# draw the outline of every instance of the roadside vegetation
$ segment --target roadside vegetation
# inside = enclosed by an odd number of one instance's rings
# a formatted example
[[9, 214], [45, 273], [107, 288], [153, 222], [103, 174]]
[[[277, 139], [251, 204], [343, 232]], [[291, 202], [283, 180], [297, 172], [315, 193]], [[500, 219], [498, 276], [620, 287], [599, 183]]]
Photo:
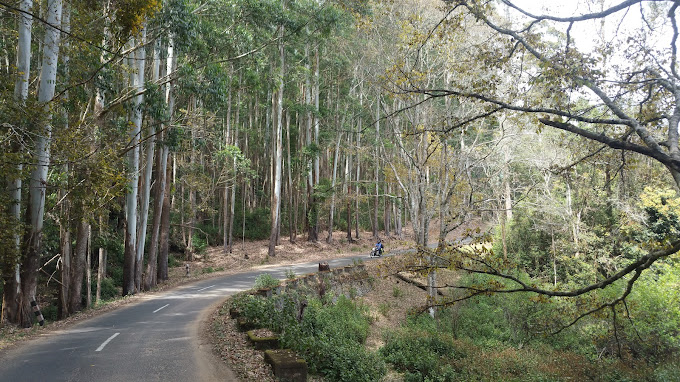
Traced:
[[[642, 280], [628, 301], [631, 318], [604, 314], [589, 315], [571, 326], [560, 325], [571, 312], [583, 309], [576, 299], [542, 299], [527, 293], [483, 295], [438, 309], [435, 320], [424, 311], [427, 295], [426, 291], [393, 276], [375, 277], [373, 292], [353, 300], [330, 295], [310, 300], [300, 320], [299, 307], [291, 295], [283, 305], [244, 293], [224, 305], [237, 307], [251, 322], [280, 334], [282, 347], [296, 350], [308, 363], [317, 380], [332, 381], [580, 381], [680, 381], [679, 337], [677, 321], [680, 311], [677, 301], [678, 265], [667, 265], [654, 271], [655, 276]], [[456, 280], [461, 285], [483, 285], [487, 280], [480, 276], [460, 274], [456, 271], [440, 270], [441, 280]], [[370, 272], [378, 272], [384, 266], [369, 262]], [[446, 291], [442, 301], [461, 294], [455, 291]], [[229, 331], [223, 321], [214, 331]], [[422, 277], [414, 273], [405, 273], [416, 282]], [[240, 360], [239, 351], [258, 352], [252, 349], [232, 350]]]

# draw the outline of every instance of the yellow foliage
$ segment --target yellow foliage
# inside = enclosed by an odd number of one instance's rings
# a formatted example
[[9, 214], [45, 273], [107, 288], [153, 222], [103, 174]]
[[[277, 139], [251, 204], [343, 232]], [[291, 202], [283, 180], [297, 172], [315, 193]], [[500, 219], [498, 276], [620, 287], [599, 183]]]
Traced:
[[675, 190], [669, 188], [661, 189], [653, 188], [648, 186], [644, 188], [643, 192], [640, 196], [640, 203], [643, 208], [652, 208], [662, 215], [671, 215], [680, 216], [680, 201]]
[[123, 36], [132, 35], [137, 34], [141, 29], [145, 21], [161, 8], [161, 2], [158, 0], [122, 0], [116, 3], [116, 23], [121, 29]]

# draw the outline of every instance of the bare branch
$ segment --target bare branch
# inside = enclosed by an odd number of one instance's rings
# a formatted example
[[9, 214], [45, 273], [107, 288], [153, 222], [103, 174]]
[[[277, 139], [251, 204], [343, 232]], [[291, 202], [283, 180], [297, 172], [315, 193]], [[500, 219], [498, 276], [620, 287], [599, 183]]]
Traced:
[[630, 7], [636, 4], [649, 1], [650, 2], [660, 2], [666, 0], [627, 0], [600, 12], [593, 13], [569, 17], [560, 17], [549, 15], [534, 15], [519, 7], [509, 0], [500, 0], [506, 5], [518, 11], [526, 16], [536, 20], [547, 20], [566, 23], [570, 23], [603, 18], [610, 15]]
[[680, 171], [680, 161], [664, 153], [661, 149], [657, 150], [653, 150], [649, 148], [625, 141], [608, 137], [603, 133], [598, 133], [583, 129], [571, 124], [552, 120], [545, 118], [538, 119], [543, 124], [576, 134], [583, 137], [605, 144], [612, 148], [633, 151], [655, 159], [665, 165]]

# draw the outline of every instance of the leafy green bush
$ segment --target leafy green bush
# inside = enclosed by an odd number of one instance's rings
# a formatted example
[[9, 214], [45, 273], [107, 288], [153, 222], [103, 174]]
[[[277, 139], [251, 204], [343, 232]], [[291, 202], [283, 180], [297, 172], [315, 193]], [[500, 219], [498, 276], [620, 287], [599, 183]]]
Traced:
[[282, 346], [295, 350], [307, 361], [311, 370], [323, 374], [328, 381], [377, 381], [386, 373], [386, 365], [377, 354], [366, 350], [363, 345], [368, 334], [369, 319], [365, 308], [342, 296], [338, 300], [336, 304], [325, 305], [318, 299], [309, 300], [301, 320], [297, 321], [297, 315], [301, 308], [300, 297], [288, 295], [281, 300], [278, 310], [273, 299], [265, 299], [247, 295], [238, 295], [232, 301], [233, 306], [239, 310], [246, 319], [261, 327], [266, 327], [281, 334]]
[[245, 237], [245, 239], [254, 240], [258, 240], [267, 239], [270, 234], [270, 229], [271, 225], [270, 220], [270, 210], [267, 208], [257, 208], [251, 212], [247, 210], [245, 212], [245, 228], [243, 222], [244, 218], [242, 208], [236, 208], [234, 220], [234, 235], [237, 237]]
[[367, 351], [363, 345], [368, 334], [369, 322], [366, 309], [341, 295], [336, 304], [328, 305], [323, 305], [320, 300], [311, 300], [300, 323], [288, 328], [282, 335], [283, 346], [289, 346], [302, 354], [305, 359], [310, 363], [312, 370], [322, 373], [329, 381], [375, 381], [380, 379], [386, 370], [385, 364], [377, 354]]
[[204, 253], [205, 251], [208, 247], [208, 243], [205, 239], [205, 236], [204, 236], [200, 234], [194, 234], [192, 240], [193, 246], [195, 253], [200, 254]]
[[386, 345], [380, 349], [380, 353], [386, 361], [392, 364], [396, 369], [405, 373], [405, 381], [451, 381], [455, 379], [455, 369], [451, 362], [467, 357], [467, 353], [454, 345], [453, 338], [449, 335], [439, 332], [435, 321], [428, 316], [420, 315], [410, 320], [410, 322], [399, 330], [386, 335]]
[[264, 328], [269, 328], [276, 331], [276, 330], [281, 324], [283, 317], [272, 314], [274, 311], [274, 305], [271, 299], [259, 298], [245, 293], [235, 296], [232, 302], [232, 306], [241, 312], [241, 313], [245, 319], [257, 327]]
[[[197, 226], [201, 231], [195, 231], [196, 235], [200, 236], [202, 241], [207, 241], [206, 245], [214, 245], [217, 243], [222, 242], [223, 236], [222, 227], [215, 225], [211, 223], [202, 223]], [[194, 241], [196, 237], [195, 235]]]
[[257, 276], [255, 281], [254, 288], [259, 289], [272, 288], [280, 285], [280, 281], [269, 274], [264, 273]]
[[680, 265], [676, 264], [659, 264], [651, 269], [638, 280], [629, 299], [629, 309], [634, 323], [634, 327], [626, 320], [621, 323], [626, 330], [626, 337], [629, 338], [628, 345], [635, 352], [641, 355], [658, 361], [680, 351], [680, 287]]
[[286, 279], [289, 280], [293, 280], [296, 278], [296, 274], [294, 270], [290, 269], [288, 269], [285, 271]]
[[51, 321], [53, 322], [58, 320], [58, 307], [55, 305], [48, 305], [46, 306], [41, 308], [41, 312], [43, 316], [43, 318], [47, 321]]
[[[119, 296], [121, 292], [116, 286], [113, 279], [109, 278], [102, 278], [101, 286], [100, 297], [102, 301], [113, 299]], [[92, 288], [93, 294], [96, 293], [96, 277], [93, 277], [92, 282]]]

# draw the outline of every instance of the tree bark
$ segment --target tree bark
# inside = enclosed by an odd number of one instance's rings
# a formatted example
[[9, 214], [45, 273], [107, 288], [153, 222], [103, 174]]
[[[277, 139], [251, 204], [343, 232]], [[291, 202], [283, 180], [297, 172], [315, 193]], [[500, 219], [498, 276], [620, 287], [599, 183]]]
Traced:
[[[134, 98], [133, 103], [133, 109], [131, 121], [132, 129], [130, 133], [132, 148], [129, 152], [128, 156], [130, 177], [128, 185], [128, 191], [126, 195], [126, 222], [125, 247], [123, 273], [123, 296], [127, 295], [134, 294], [138, 285], [136, 281], [137, 245], [137, 231], [138, 227], [137, 222], [137, 202], [139, 183], [139, 171], [141, 136], [142, 112], [140, 108], [143, 101], [143, 95], [141, 94]], [[144, 84], [144, 72], [145, 52], [143, 46], [145, 39], [145, 28], [143, 28], [140, 46], [135, 53], [134, 66], [137, 72], [132, 75], [133, 88], [138, 92], [142, 91]]]
[[[359, 213], [360, 193], [361, 160], [361, 138], [363, 129], [362, 126], [362, 118], [359, 118], [358, 122], [358, 126], [356, 138], [356, 154], [355, 197], [355, 210], [356, 212], [354, 229], [355, 227], [355, 237], [358, 241], [360, 238], [360, 217]], [[360, 88], [360, 107], [363, 108], [363, 85]], [[350, 190], [348, 188], [348, 198], [350, 194]], [[347, 225], [351, 224], [349, 220]]]
[[296, 234], [296, 221], [294, 218], [294, 210], [296, 207], [294, 204], [294, 197], [295, 191], [293, 187], [292, 174], [291, 148], [290, 135], [290, 112], [286, 112], [286, 129], [287, 151], [287, 164], [288, 186], [289, 208], [289, 228], [290, 242], [295, 244]]
[[379, 199], [379, 164], [380, 158], [379, 145], [377, 144], [380, 139], [380, 120], [379, 97], [376, 103], [376, 116], [375, 120], [376, 132], [375, 136], [376, 144], [373, 150], [374, 162], [374, 179], [375, 185], [374, 208], [374, 212], [372, 218], [372, 233], [374, 238], [377, 238], [379, 229], [378, 227]]
[[35, 137], [35, 147], [34, 154], [37, 165], [31, 174], [29, 189], [29, 204], [27, 210], [27, 218], [29, 223], [24, 242], [25, 248], [25, 254], [20, 273], [21, 287], [19, 314], [19, 320], [22, 327], [32, 326], [33, 314], [30, 303], [35, 297], [37, 285], [37, 276], [42, 248], [42, 234], [44, 218], [47, 177], [47, 173], [50, 163], [50, 144], [52, 128], [50, 120], [52, 115], [49, 103], [54, 98], [58, 62], [60, 33], [58, 29], [61, 24], [62, 0], [49, 0], [47, 6], [47, 23], [56, 27], [47, 27], [44, 38], [40, 85], [38, 93], [38, 101], [42, 106], [48, 121], [43, 131], [38, 132]]
[[[339, 153], [340, 143], [342, 139], [342, 131], [338, 135], [335, 148], [334, 157], [332, 177], [331, 184], [332, 193], [331, 198], [331, 202], [329, 214], [328, 233], [326, 240], [327, 243], [332, 243], [333, 239], [332, 237], [334, 224], [334, 214], [336, 199], [336, 187], [337, 171], [339, 159]], [[341, 122], [344, 123], [344, 116]]]
[[159, 239], [159, 253], [157, 275], [157, 281], [164, 281], [169, 279], [168, 271], [170, 224], [170, 217], [171, 203], [170, 192], [172, 183], [171, 168], [166, 166], [165, 184], [164, 188], [169, 191], [164, 194], [162, 206], [160, 228]]
[[[138, 233], [138, 238], [136, 246], [135, 286], [138, 291], [142, 289], [142, 272], [144, 260], [144, 251], [145, 249], [151, 192], [152, 171], [155, 159], [155, 148], [156, 134], [155, 123], [148, 123], [148, 137], [146, 140], [146, 163], [144, 169], [143, 185], [140, 203], [140, 223]], [[159, 48], [155, 46], [152, 61], [152, 81], [157, 83], [160, 73], [159, 74], [160, 53]], [[140, 63], [140, 69], [143, 70], [144, 66]]]
[[[271, 210], [271, 230], [268, 251], [268, 256], [275, 256], [275, 249], [278, 238], [278, 230], [280, 217], [281, 197], [282, 166], [283, 144], [283, 125], [282, 117], [283, 113], [283, 98], [284, 86], [285, 64], [285, 47], [283, 42], [284, 28], [281, 24], [279, 32], [279, 50], [280, 68], [278, 82], [277, 106], [276, 123], [276, 130], [274, 138], [275, 142], [274, 163], [273, 162], [274, 172], [273, 187]], [[285, 10], [285, 1], [282, 0], [282, 6]]]
[[[100, 304], [101, 300], [101, 287], [102, 281], [105, 276], [105, 261], [106, 263], [105, 254], [105, 248], [99, 246], [98, 251], [98, 260], [97, 281], [95, 297], [95, 305]], [[102, 238], [104, 233], [104, 216], [102, 213], [99, 217], [99, 237]]]
[[[15, 101], [23, 105], [28, 96], [28, 90], [31, 59], [32, 16], [28, 14], [33, 4], [33, 0], [22, 0], [19, 5], [21, 12], [18, 24], [18, 35], [16, 68], [17, 76], [15, 82], [14, 97]], [[2, 311], [0, 315], [0, 324], [6, 320], [16, 324], [19, 320], [18, 314], [19, 310], [19, 298], [21, 291], [20, 263], [16, 260], [13, 273], [4, 279], [2, 305]], [[8, 188], [10, 199], [10, 205], [9, 212], [18, 227], [21, 220], [22, 179], [21, 174], [24, 166], [20, 163], [16, 166], [17, 172], [8, 178]], [[21, 234], [17, 229], [14, 233], [14, 254], [5, 254], [18, 260], [21, 249]], [[21, 149], [20, 145], [12, 143], [12, 151], [18, 153]]]
[[91, 226], [89, 223], [87, 226], [87, 236], [86, 259], [86, 267], [85, 271], [86, 281], [86, 307], [89, 308], [92, 306], [91, 276], [91, 243], [92, 233]]
[[74, 313], [82, 309], [82, 288], [83, 280], [86, 264], [86, 260], [88, 249], [88, 237], [89, 225], [86, 219], [84, 217], [79, 220], [76, 235], [76, 245], [71, 268], [71, 276], [69, 290], [70, 290], [68, 308], [69, 308], [69, 312]]
[[157, 285], [157, 280], [158, 254], [161, 220], [162, 220], [163, 206], [166, 194], [167, 162], [169, 151], [169, 147], [165, 144], [158, 153], [157, 170], [157, 180], [155, 185], [154, 206], [154, 211], [152, 225], [152, 234], [149, 249], [149, 255], [145, 275], [144, 289], [149, 290]]
[[[175, 165], [172, 169], [168, 166], [169, 154], [169, 146], [164, 142], [163, 149], [163, 153], [165, 160], [160, 163], [165, 165], [164, 169], [163, 186], [164, 191], [161, 206], [159, 232], [159, 251], [156, 274], [156, 280], [151, 284], [157, 284], [158, 280], [163, 281], [168, 280], [168, 269], [170, 229], [170, 216], [171, 202], [175, 198], [170, 199], [171, 190], [171, 186], [175, 179]], [[174, 39], [170, 37], [167, 49], [166, 71], [166, 75], [174, 73], [176, 66], [177, 58], [174, 49]], [[165, 88], [165, 99], [168, 109], [168, 115], [171, 121], [174, 114], [175, 102], [174, 81], [170, 81]]]

